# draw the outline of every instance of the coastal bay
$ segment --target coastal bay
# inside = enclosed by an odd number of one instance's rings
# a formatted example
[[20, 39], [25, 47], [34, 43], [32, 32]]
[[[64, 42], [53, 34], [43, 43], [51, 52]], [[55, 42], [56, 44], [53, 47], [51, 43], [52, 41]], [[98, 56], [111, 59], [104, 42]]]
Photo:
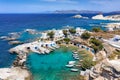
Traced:
[[[71, 18], [72, 14], [61, 15], [59, 14], [52, 14], [44, 15], [48, 18], [47, 19], [43, 18], [43, 14], [41, 14], [41, 16], [39, 18], [35, 16], [34, 16], [35, 18], [34, 19], [30, 19], [30, 18], [22, 20], [20, 17], [21, 15], [18, 16], [18, 23], [17, 20], [15, 25], [15, 23], [11, 24], [11, 26], [12, 26], [10, 30], [9, 29], [4, 31], [4, 33], [2, 30], [5, 28], [0, 29], [1, 30], [1, 36], [8, 35], [9, 32], [19, 32], [23, 34], [21, 35], [20, 33], [20, 37], [16, 39], [24, 43], [29, 43], [33, 42], [37, 40], [38, 41], [41, 36], [41, 34], [37, 34], [35, 33], [34, 35], [34, 29], [38, 30], [41, 33], [41, 32], [45, 32], [47, 29], [48, 31], [50, 30], [58, 32], [54, 29], [65, 29], [67, 28], [65, 27], [78, 27], [83, 28], [86, 30], [92, 31], [90, 30], [95, 26], [92, 26], [89, 24], [100, 25], [101, 30], [102, 29], [105, 30], [105, 29], [101, 23], [106, 23], [115, 22], [113, 21], [98, 20], [86, 19], [79, 19]], [[57, 49], [55, 48], [52, 53], [51, 51], [50, 54], [44, 54], [29, 53], [28, 51], [28, 55], [26, 63], [27, 68], [30, 70], [33, 76], [34, 80], [68, 80], [73, 77], [79, 75], [79, 73], [77, 72], [71, 72], [69, 68], [66, 68], [66, 66], [69, 61], [73, 61], [75, 60], [72, 56], [72, 51], [68, 49], [69, 50], [64, 49], [66, 50], [59, 48], [61, 49]], [[2, 58], [1, 64], [4, 65], [0, 67], [2, 68], [9, 67], [13, 64], [14, 59], [15, 61], [16, 56], [9, 54], [9, 52], [5, 50], [7, 49], [8, 50], [13, 47], [18, 46], [18, 44], [12, 45], [6, 44], [10, 41], [13, 41], [11, 40], [10, 40], [11, 36], [8, 41], [1, 39], [0, 44], [1, 45], [9, 45], [2, 48], [1, 46], [1, 52], [7, 52], [5, 53], [10, 55], [6, 55], [8, 60], [9, 61], [5, 61], [2, 57], [1, 60]], [[10, 27], [10, 24], [12, 20], [13, 22], [14, 20], [15, 19], [11, 20], [10, 23], [9, 22], [9, 19], [8, 22], [8, 24], [6, 24], [0, 25], [0, 26], [5, 26]], [[82, 46], [83, 47], [87, 50], [90, 47]], [[32, 34], [31, 32], [30, 34], [28, 30], [33, 30]], [[61, 20], [62, 21], [56, 21], [59, 17]], [[3, 23], [4, 21], [6, 22], [7, 20], [4, 20], [3, 18]], [[5, 65], [4, 64], [4, 63], [10, 63]], [[52, 18], [50, 22], [50, 20], [49, 18]], [[32, 28], [33, 29], [28, 29], [28, 28]], [[36, 21], [36, 19], [38, 20], [40, 21]], [[77, 69], [73, 69], [71, 70], [75, 70]], [[53, 18], [53, 16], [54, 16], [56, 17]], [[48, 23], [46, 22], [47, 20], [48, 22]], [[59, 32], [61, 31], [59, 30], [58, 30]], [[4, 55], [2, 54], [0, 54], [0, 55]], [[89, 17], [91, 16], [86, 16]], [[54, 24], [52, 23], [55, 22]], [[28, 32], [23, 32], [26, 31]], [[50, 16], [52, 15], [52, 17]], [[9, 17], [11, 17], [10, 15]], [[34, 21], [32, 22], [30, 21]], [[83, 30], [82, 28], [81, 30]], [[33, 47], [35, 47], [34, 45]], [[67, 45], [66, 47], [68, 47]], [[27, 21], [28, 19], [28, 22]], [[18, 50], [19, 52], [19, 49]]]

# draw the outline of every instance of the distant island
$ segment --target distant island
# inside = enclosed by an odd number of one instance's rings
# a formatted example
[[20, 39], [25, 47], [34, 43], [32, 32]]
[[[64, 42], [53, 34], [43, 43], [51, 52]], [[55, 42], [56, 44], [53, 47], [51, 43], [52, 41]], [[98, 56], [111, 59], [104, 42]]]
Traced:
[[53, 13], [66, 14], [101, 14], [99, 13], [106, 14], [120, 14], [120, 11], [115, 11], [107, 12], [99, 11], [85, 10], [57, 10], [53, 11], [47, 11], [47, 13]]
[[57, 11], [53, 11], [53, 13], [67, 13], [65, 14], [70, 13], [78, 13], [85, 14], [83, 13], [93, 14], [97, 14], [95, 13], [99, 14], [97, 13], [103, 13], [100, 11], [96, 11], [84, 10], [55, 10]]
[[79, 18], [85, 19], [89, 19], [90, 18], [79, 15], [75, 15], [71, 17], [76, 18], [80, 19]]

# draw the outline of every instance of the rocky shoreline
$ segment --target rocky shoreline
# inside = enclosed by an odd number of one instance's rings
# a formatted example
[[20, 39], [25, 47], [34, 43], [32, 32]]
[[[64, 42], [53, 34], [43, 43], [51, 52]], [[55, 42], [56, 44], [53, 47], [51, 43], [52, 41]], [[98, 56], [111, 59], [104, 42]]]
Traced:
[[116, 15], [104, 16], [101, 14], [98, 15], [94, 16], [93, 15], [92, 19], [105, 20], [111, 20], [116, 21], [120, 21], [120, 15]]
[[22, 69], [19, 67], [12, 67], [10, 68], [4, 68], [0, 69], [0, 80], [32, 80], [30, 73], [29, 74], [28, 70], [24, 69]]
[[[109, 57], [111, 54], [106, 52], [106, 50], [103, 50], [97, 53], [96, 54], [96, 60], [100, 62], [96, 62], [98, 63], [90, 69], [88, 69], [85, 71], [81, 71], [80, 75], [84, 76], [85, 78], [86, 76], [86, 80], [120, 80], [120, 66], [119, 68], [120, 64], [120, 59], [119, 58], [111, 60], [110, 61]], [[115, 50], [111, 50], [110, 52], [114, 51]]]
[[32, 80], [32, 75], [27, 68], [25, 64], [27, 56], [27, 54], [19, 54], [16, 59], [13, 63], [13, 65], [9, 68], [1, 68], [0, 71], [0, 79], [5, 80]]

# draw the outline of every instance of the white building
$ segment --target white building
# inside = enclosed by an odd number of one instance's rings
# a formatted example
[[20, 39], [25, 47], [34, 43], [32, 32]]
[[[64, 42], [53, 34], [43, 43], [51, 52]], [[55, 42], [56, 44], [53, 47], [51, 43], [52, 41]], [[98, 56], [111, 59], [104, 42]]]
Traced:
[[66, 36], [63, 34], [63, 30], [56, 30], [52, 31], [54, 32], [54, 40], [60, 40], [64, 38]]
[[87, 30], [83, 29], [79, 28], [81, 27], [77, 27], [76, 30], [76, 34], [74, 35], [78, 36], [82, 36], [80, 35], [86, 31]]
[[45, 32], [43, 33], [42, 34], [41, 38], [43, 39], [47, 39], [48, 37], [47, 33]]
[[105, 26], [107, 29], [107, 31], [112, 31], [120, 29], [120, 23], [109, 23]]

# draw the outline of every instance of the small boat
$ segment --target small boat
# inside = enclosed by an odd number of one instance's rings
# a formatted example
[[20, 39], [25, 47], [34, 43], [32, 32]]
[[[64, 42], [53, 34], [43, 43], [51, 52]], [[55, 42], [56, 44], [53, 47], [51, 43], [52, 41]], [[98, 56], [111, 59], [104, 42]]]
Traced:
[[78, 72], [78, 69], [69, 69], [73, 72]]
[[79, 65], [74, 65], [77, 67], [81, 67], [81, 65], [77, 64]]
[[78, 54], [73, 54], [73, 56], [78, 56]]
[[65, 66], [70, 68], [74, 66], [75, 65], [69, 64], [67, 65], [65, 65]]
[[69, 61], [69, 64], [75, 64], [76, 61]]
[[79, 52], [74, 52], [72, 53], [77, 54]]
[[79, 57], [75, 57], [76, 60], [79, 60]]

